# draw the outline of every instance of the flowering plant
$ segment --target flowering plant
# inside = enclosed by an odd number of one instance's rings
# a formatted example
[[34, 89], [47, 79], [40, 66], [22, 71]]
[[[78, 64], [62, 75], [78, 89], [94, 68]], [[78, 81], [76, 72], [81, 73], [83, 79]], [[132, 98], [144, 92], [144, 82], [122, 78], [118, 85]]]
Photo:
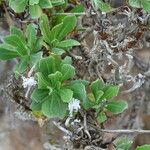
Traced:
[[[24, 98], [28, 100], [29, 114], [36, 119], [59, 119], [61, 122], [67, 129], [65, 129], [57, 123], [54, 124], [57, 126], [70, 136], [70, 141], [78, 142], [81, 137], [82, 141], [81, 146], [85, 147], [85, 143], [93, 145], [98, 145], [103, 148], [113, 143], [113, 137], [111, 142], [106, 141], [104, 145], [103, 140], [93, 139], [92, 132], [95, 138], [105, 139], [103, 134], [102, 134], [105, 122], [109, 121], [110, 117], [123, 113], [128, 107], [128, 103], [124, 100], [116, 98], [119, 94], [120, 86], [126, 82], [131, 81], [133, 82], [133, 86], [123, 93], [135, 90], [144, 84], [144, 76], [140, 72], [137, 76], [133, 77], [129, 74], [131, 69], [130, 67], [133, 60], [132, 51], [138, 37], [135, 32], [133, 38], [129, 32], [124, 38], [121, 34], [126, 26], [130, 26], [130, 22], [124, 23], [124, 21], [116, 25], [116, 18], [111, 14], [109, 19], [107, 19], [107, 14], [116, 10], [102, 0], [81, 1], [53, 0], [9, 0], [9, 6], [17, 13], [27, 14], [29, 9], [30, 16], [27, 21], [26, 28], [24, 31], [16, 27], [11, 27], [10, 34], [5, 37], [3, 42], [0, 46], [0, 60], [5, 60], [16, 59], [17, 64], [15, 65], [14, 70], [16, 80], [20, 81], [21, 76], [22, 87], [24, 88]], [[125, 7], [121, 12], [123, 16], [128, 17], [127, 21], [131, 21], [131, 27], [133, 27], [133, 22], [135, 22], [142, 21], [142, 28], [145, 21], [144, 18], [150, 10], [149, 1], [145, 0], [129, 0], [129, 7]], [[114, 145], [118, 149], [128, 150], [132, 143], [129, 139], [121, 139]], [[130, 6], [137, 8], [144, 8], [143, 15], [136, 15], [136, 21], [132, 14]], [[82, 16], [86, 15], [86, 19], [92, 17], [91, 29], [87, 28], [82, 25], [88, 23], [81, 23]], [[93, 46], [83, 40], [91, 31], [92, 29], [94, 37]], [[90, 79], [84, 75], [80, 76], [80, 71], [77, 67], [84, 64], [83, 71], [87, 66], [90, 78]], [[119, 65], [116, 60], [121, 61], [124, 56], [126, 58], [124, 65]], [[76, 48], [78, 48], [79, 55], [83, 53], [83, 62], [81, 57], [76, 55]], [[121, 55], [118, 51], [125, 51], [129, 49], [130, 50]], [[106, 72], [109, 67], [111, 71], [108, 76]], [[94, 78], [93, 72], [96, 72], [98, 79]], [[90, 50], [84, 45], [89, 44]], [[145, 28], [140, 30], [138, 27], [139, 32], [143, 31]], [[34, 18], [39, 18], [35, 22]], [[132, 30], [133, 33], [138, 30]], [[80, 138], [80, 131], [82, 135]]]

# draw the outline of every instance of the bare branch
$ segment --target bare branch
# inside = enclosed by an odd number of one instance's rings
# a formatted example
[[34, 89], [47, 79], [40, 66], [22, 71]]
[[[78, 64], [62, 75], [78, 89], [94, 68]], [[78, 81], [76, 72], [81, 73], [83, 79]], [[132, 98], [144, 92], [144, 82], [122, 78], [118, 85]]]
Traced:
[[72, 132], [71, 132], [63, 127], [58, 123], [54, 121], [53, 120], [53, 124], [58, 128], [65, 133], [70, 136], [72, 136]]
[[123, 129], [119, 130], [113, 130], [101, 129], [100, 132], [113, 133], [118, 133], [131, 134], [150, 134], [150, 130], [146, 130], [136, 129], [130, 129], [132, 130], [128, 129], [124, 130]]
[[[84, 12], [82, 13], [57, 13], [51, 14], [57, 16], [61, 15], [65, 15], [67, 16], [70, 15], [68, 16], [72, 15], [70, 16], [74, 15], [79, 16], [86, 15], [88, 14]], [[97, 14], [93, 12], [92, 14], [91, 12], [91, 15], [95, 15]]]

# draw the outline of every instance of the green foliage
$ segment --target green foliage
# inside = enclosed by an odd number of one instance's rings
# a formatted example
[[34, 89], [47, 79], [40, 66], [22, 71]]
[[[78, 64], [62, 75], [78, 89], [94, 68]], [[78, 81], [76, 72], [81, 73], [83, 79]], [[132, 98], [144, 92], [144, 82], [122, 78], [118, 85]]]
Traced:
[[116, 146], [116, 150], [129, 150], [133, 142], [134, 141], [129, 140], [131, 139], [125, 138], [121, 138], [119, 139], [118, 139], [115, 145]]
[[141, 0], [129, 0], [129, 5], [133, 6], [131, 7], [141, 8]]
[[118, 114], [123, 112], [124, 110], [128, 108], [128, 105], [126, 101], [120, 100], [116, 100], [118, 101], [111, 101], [111, 102], [107, 104], [106, 109], [110, 111], [114, 114]]
[[[35, 111], [41, 111], [46, 117], [51, 118], [56, 117], [61, 118], [65, 117], [68, 108], [67, 105], [73, 97], [80, 98], [78, 99], [82, 100], [83, 90], [86, 87], [79, 81], [72, 83], [68, 81], [75, 75], [75, 68], [70, 64], [71, 63], [65, 60], [69, 58], [67, 58], [63, 60], [56, 56], [49, 56], [51, 57], [43, 58], [37, 63], [36, 68], [36, 74], [38, 82], [38, 86], [33, 92], [31, 97], [33, 101], [31, 105], [32, 110]], [[79, 90], [80, 87], [82, 91]]]
[[[72, 99], [79, 99], [81, 108], [85, 111], [94, 110], [95, 112], [95, 117], [100, 124], [104, 123], [108, 118], [108, 113], [112, 115], [116, 115], [121, 113], [127, 109], [128, 105], [126, 101], [115, 99], [119, 92], [119, 87], [114, 85], [104, 83], [98, 79], [91, 83], [85, 80], [75, 80], [74, 78], [76, 74], [75, 69], [72, 65], [72, 59], [65, 55], [61, 55], [70, 50], [75, 46], [79, 46], [81, 44], [74, 39], [70, 39], [75, 31], [76, 31], [77, 17], [73, 15], [66, 16], [64, 15], [53, 15], [59, 13], [66, 13], [66, 7], [68, 3], [68, 0], [9, 0], [9, 5], [16, 13], [20, 13], [26, 11], [31, 15], [32, 19], [37, 19], [37, 24], [29, 24], [24, 32], [16, 27], [11, 27], [10, 34], [4, 38], [4, 43], [0, 45], [0, 60], [6, 61], [15, 58], [19, 62], [15, 65], [14, 70], [16, 77], [24, 75], [29, 69], [34, 68], [33, 76], [37, 82], [37, 86], [31, 92], [31, 102], [30, 107], [33, 114], [40, 114], [43, 118], [43, 115], [48, 118], [57, 118], [62, 119], [69, 115], [68, 106]], [[144, 9], [148, 14], [150, 11], [150, 0], [128, 0], [128, 2], [131, 7]], [[106, 12], [110, 12], [112, 9], [110, 5], [102, 0], [91, 0], [92, 4], [96, 11]], [[126, 138], [120, 138], [115, 145], [116, 150], [127, 150], [131, 147], [132, 141]], [[78, 2], [68, 13], [81, 13], [85, 12], [84, 4]], [[150, 145], [136, 147], [136, 150], [150, 150]], [[49, 20], [48, 16], [42, 12], [52, 13], [51, 22]], [[49, 9], [44, 12], [43, 9]], [[0, 4], [4, 1], [0, 0]], [[47, 53], [42, 53], [46, 51]]]
[[40, 52], [42, 44], [42, 37], [37, 37], [37, 31], [34, 24], [29, 24], [27, 27], [27, 29], [25, 35], [24, 34], [21, 30], [16, 27], [11, 27], [10, 31], [10, 35], [6, 36], [4, 39], [4, 43], [0, 45], [0, 59], [3, 60], [8, 60], [14, 58], [19, 58], [20, 60], [20, 62], [15, 66], [14, 71], [16, 74], [17, 75], [24, 72], [27, 68], [29, 66], [33, 67], [31, 66], [35, 65], [36, 61], [42, 56], [42, 53]]
[[75, 81], [71, 81], [69, 85], [68, 85], [70, 88], [74, 93], [73, 94], [74, 98], [81, 100], [83, 103], [86, 99], [86, 95], [87, 97], [86, 92], [85, 86], [88, 85], [84, 83], [86, 82], [82, 80], [73, 80]]
[[150, 1], [148, 0], [129, 0], [129, 5], [136, 8], [142, 8], [147, 12], [149, 13], [150, 11]]
[[[18, 62], [15, 67], [14, 70], [16, 77], [24, 75], [30, 68], [34, 68], [33, 74], [37, 83], [37, 87], [32, 91], [31, 96], [31, 104], [30, 106], [33, 113], [37, 112], [49, 118], [58, 118], [62, 119], [68, 115], [68, 105], [72, 99], [77, 99], [80, 101], [81, 109], [86, 110], [94, 109], [96, 118], [99, 123], [104, 123], [107, 119], [107, 113], [118, 114], [122, 113], [128, 106], [127, 102], [123, 100], [113, 100], [118, 95], [120, 87], [108, 84], [105, 84], [99, 80], [97, 80], [91, 83], [85, 80], [73, 80], [76, 74], [75, 69], [72, 65], [72, 59], [66, 55], [60, 56], [67, 51], [71, 50], [73, 46], [78, 46], [81, 44], [74, 39], [70, 39], [76, 30], [77, 19], [75, 15], [64, 16], [64, 15], [52, 17], [50, 23], [48, 16], [43, 13], [42, 9], [50, 9], [45, 13], [51, 13], [64, 12], [67, 10], [55, 9], [55, 6], [62, 6], [67, 4], [68, 0], [9, 0], [9, 6], [17, 13], [23, 12], [28, 10], [32, 18], [39, 18], [37, 25], [33, 24], [29, 24], [24, 32], [16, 27], [12, 27], [9, 35], [4, 38], [4, 43], [0, 45], [0, 60], [7, 60], [17, 58]], [[91, 0], [92, 3], [96, 10], [100, 10], [103, 12], [108, 12], [112, 9], [109, 4], [104, 2], [101, 0]], [[128, 0], [131, 6], [139, 8], [143, 8], [149, 12], [149, 2], [146, 0], [141, 1], [139, 0]], [[130, 141], [124, 140], [118, 142], [116, 146], [118, 149], [122, 149], [127, 150], [131, 143]], [[83, 4], [77, 4], [69, 13], [81, 13], [85, 11]]]
[[105, 112], [100, 112], [97, 117], [97, 121], [100, 123], [102, 123], [106, 121], [107, 120], [107, 116], [106, 116]]
[[51, 9], [52, 8], [55, 6], [58, 6], [63, 4], [66, 2], [63, 0], [9, 0], [9, 6], [17, 13], [19, 13], [24, 12], [26, 8], [28, 8], [31, 16], [33, 17], [31, 18], [39, 18], [42, 14], [42, 9], [49, 8]]
[[107, 117], [106, 112], [109, 111], [113, 113], [113, 114], [117, 114], [121, 113], [126, 109], [128, 108], [128, 105], [126, 101], [120, 100], [112, 100], [113, 97], [117, 96], [119, 91], [119, 87], [117, 86], [107, 84], [109, 85], [107, 85], [103, 84], [100, 80], [97, 80], [91, 83], [93, 84], [90, 85], [91, 89], [91, 92], [88, 97], [85, 103], [84, 102], [84, 106], [86, 109], [90, 108], [94, 108], [96, 111], [97, 115], [97, 120], [101, 123], [107, 120]]
[[108, 3], [104, 2], [102, 1], [104, 0], [92, 0], [93, 4], [98, 11], [98, 9], [101, 10], [103, 12], [110, 12], [111, 11], [111, 7]]
[[70, 12], [75, 13], [81, 13], [85, 11], [83, 4], [79, 4], [75, 6]]
[[65, 41], [65, 37], [75, 28], [76, 24], [77, 21], [75, 16], [68, 16], [64, 17], [64, 18], [61, 23], [56, 25], [50, 29], [50, 28], [47, 16], [45, 15], [44, 14], [41, 18], [40, 23], [40, 28], [42, 32], [42, 34], [44, 38], [45, 43], [49, 46], [49, 50], [50, 50], [54, 53], [59, 55], [63, 54], [63, 53], [71, 48], [71, 47], [80, 45], [81, 44], [77, 41], [72, 39], [66, 39]]
[[[40, 111], [46, 116], [49, 118], [57, 117], [59, 118], [63, 118], [67, 113], [67, 103], [68, 103], [74, 98], [79, 99], [86, 110], [92, 108], [96, 110], [97, 118], [97, 120], [101, 123], [107, 120], [106, 110], [111, 112], [114, 114], [118, 114], [123, 112], [128, 106], [126, 102], [122, 100], [113, 100], [111, 99], [117, 95], [119, 90], [118, 86], [108, 85], [103, 84], [100, 80], [97, 80], [93, 82], [90, 86], [91, 90], [91, 95], [87, 95], [85, 86], [88, 86], [88, 82], [83, 80], [78, 80], [70, 81], [70, 79], [74, 77], [75, 73], [75, 68], [71, 65], [71, 61], [67, 61], [70, 59], [68, 57], [63, 60], [62, 60], [57, 56], [54, 55], [49, 57], [43, 58], [37, 63], [36, 68], [36, 75], [38, 82], [38, 86], [34, 91], [31, 97], [33, 101], [31, 105], [32, 110], [35, 111]], [[46, 107], [52, 108], [56, 108], [58, 109], [55, 105], [59, 105], [59, 110], [58, 111], [49, 109]], [[52, 102], [56, 98], [57, 102], [57, 103]], [[60, 109], [62, 109], [63, 107], [63, 113], [61, 113]]]
[[[150, 1], [148, 0], [128, 0], [129, 5], [135, 8], [142, 8], [147, 12], [149, 13], [150, 11]], [[94, 6], [97, 10], [101, 10], [103, 12], [110, 12], [111, 11], [111, 7], [108, 3], [104, 2], [101, 0], [91, 0]]]
[[142, 6], [145, 11], [149, 13], [150, 13], [150, 2], [147, 0], [142, 0]]
[[139, 146], [135, 149], [138, 150], [150, 150], [150, 145], [145, 145], [141, 146]]
[[[59, 56], [68, 51], [74, 46], [78, 46], [81, 44], [77, 41], [68, 37], [73, 33], [76, 27], [77, 21], [77, 17], [73, 15], [67, 16], [63, 16], [52, 17], [52, 21], [49, 25], [49, 20], [46, 14], [43, 14], [42, 9], [50, 9], [51, 12], [62, 12], [65, 10], [56, 10], [54, 6], [59, 6], [66, 5], [68, 1], [66, 0], [9, 0], [9, 6], [17, 13], [23, 12], [29, 9], [30, 15], [34, 18], [39, 18], [39, 26], [41, 32], [37, 32], [39, 30], [38, 25], [33, 24], [29, 24], [24, 32], [16, 27], [12, 27], [9, 35], [4, 38], [4, 43], [0, 45], [0, 60], [7, 60], [17, 58], [19, 61], [14, 68], [14, 71], [17, 77], [20, 75], [24, 74], [27, 69], [34, 67], [35, 77], [37, 81], [37, 86], [32, 93], [31, 98], [32, 99], [31, 108], [33, 112], [37, 111], [49, 118], [55, 118], [53, 117], [63, 118], [67, 115], [68, 111], [68, 103], [74, 98], [80, 100], [82, 109], [95, 109], [96, 115], [98, 122], [102, 123], [107, 120], [107, 113], [108, 111], [114, 114], [118, 114], [123, 112], [128, 106], [126, 102], [122, 100], [113, 100], [113, 98], [117, 96], [119, 91], [119, 87], [117, 86], [102, 83], [99, 79], [89, 84], [89, 82], [84, 80], [72, 80], [75, 75], [75, 69], [72, 65], [72, 60], [68, 56], [63, 59]], [[101, 0], [91, 0], [92, 4], [97, 10], [101, 10], [103, 12], [109, 12], [112, 8], [106, 3]], [[69, 12], [75, 13], [79, 13], [85, 11], [83, 4], [78, 4]], [[42, 45], [50, 52], [45, 55], [42, 51]], [[148, 11], [147, 5], [147, 1], [143, 0], [142, 6]], [[131, 5], [137, 6], [130, 1]], [[43, 36], [36, 36], [41, 34]]]

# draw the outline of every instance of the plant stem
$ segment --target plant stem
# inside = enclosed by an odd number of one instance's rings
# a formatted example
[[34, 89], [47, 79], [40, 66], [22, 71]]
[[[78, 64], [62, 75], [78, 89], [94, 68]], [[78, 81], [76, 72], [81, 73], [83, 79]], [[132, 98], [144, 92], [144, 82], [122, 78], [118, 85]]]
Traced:
[[58, 123], [54, 121], [53, 120], [53, 124], [58, 128], [65, 133], [70, 136], [72, 136], [72, 132], [68, 130], [63, 127]]
[[112, 130], [102, 129], [98, 131], [101, 131], [99, 132], [113, 133], [118, 133], [131, 134], [150, 134], [150, 130], [146, 130], [136, 129], [132, 129], [122, 130], [124, 129], [118, 130]]
[[[51, 14], [55, 16], [64, 15], [68, 15], [66, 16], [70, 15], [68, 16], [72, 15], [81, 16], [86, 15], [88, 14], [84, 12], [82, 13], [57, 13]], [[91, 12], [91, 15], [95, 15], [97, 14], [93, 12], [92, 14]]]

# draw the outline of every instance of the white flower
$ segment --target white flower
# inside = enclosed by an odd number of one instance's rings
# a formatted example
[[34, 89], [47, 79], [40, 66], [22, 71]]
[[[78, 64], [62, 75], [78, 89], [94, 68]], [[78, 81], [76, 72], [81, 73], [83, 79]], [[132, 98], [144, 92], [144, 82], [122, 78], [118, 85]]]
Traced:
[[70, 116], [74, 115], [73, 114], [73, 112], [77, 112], [81, 107], [80, 106], [80, 101], [78, 99], [74, 99], [74, 97], [69, 103], [68, 105]]
[[22, 84], [24, 88], [35, 86], [37, 83], [34, 79], [34, 77], [30, 77], [28, 78], [22, 77], [23, 80], [23, 84]]

